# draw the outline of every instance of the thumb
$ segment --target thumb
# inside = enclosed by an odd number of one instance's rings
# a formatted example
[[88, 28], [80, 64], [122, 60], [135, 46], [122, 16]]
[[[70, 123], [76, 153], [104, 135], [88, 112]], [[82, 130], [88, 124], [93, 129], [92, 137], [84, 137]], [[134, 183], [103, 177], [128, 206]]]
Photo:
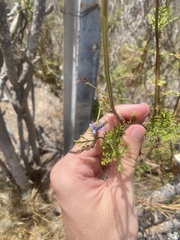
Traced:
[[135, 168], [139, 154], [144, 138], [146, 132], [145, 128], [141, 125], [137, 124], [133, 124], [126, 130], [126, 134], [124, 137], [125, 142], [128, 147], [127, 153], [125, 155], [122, 160], [123, 167], [128, 170], [131, 174], [133, 174], [135, 170]]
[[126, 131], [125, 139], [126, 137], [129, 138], [125, 141], [131, 142], [131, 141], [139, 143], [139, 146], [141, 146], [142, 142], [143, 142], [146, 131], [144, 127], [142, 125], [138, 124], [132, 124]]
[[123, 176], [132, 179], [134, 174], [137, 161], [138, 157], [141, 147], [145, 134], [146, 130], [145, 129], [142, 125], [136, 124], [132, 124], [126, 131], [126, 133], [124, 137], [125, 144], [128, 146], [126, 153], [120, 160], [122, 165], [123, 172], [122, 173], [118, 172], [117, 167], [118, 162], [112, 162], [109, 175], [110, 178], [114, 178], [114, 176], [119, 177], [122, 175]]

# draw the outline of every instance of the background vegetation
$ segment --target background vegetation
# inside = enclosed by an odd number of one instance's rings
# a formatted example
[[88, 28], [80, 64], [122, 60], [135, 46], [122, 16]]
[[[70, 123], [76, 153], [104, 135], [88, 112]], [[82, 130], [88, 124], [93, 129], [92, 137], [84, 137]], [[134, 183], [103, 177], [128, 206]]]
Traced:
[[[10, 28], [11, 47], [10, 70], [14, 68], [16, 81], [9, 75], [7, 63], [4, 59], [8, 49], [4, 49], [1, 41], [0, 64], [1, 71], [0, 80], [1, 97], [0, 116], [1, 125], [0, 130], [0, 160], [1, 166], [0, 183], [0, 239], [65, 239], [60, 212], [54, 199], [52, 191], [49, 186], [49, 172], [52, 166], [62, 154], [62, 133], [59, 138], [55, 132], [62, 132], [62, 108], [57, 114], [56, 107], [52, 116], [43, 117], [46, 113], [36, 114], [46, 101], [39, 99], [38, 89], [42, 89], [45, 98], [53, 99], [46, 108], [55, 108], [51, 105], [62, 104], [61, 94], [63, 90], [62, 75], [63, 17], [64, 11], [62, 1], [46, 1], [45, 12], [42, 16], [43, 22], [39, 24], [37, 38], [32, 48], [30, 45], [31, 41], [34, 11], [34, 1], [26, 0], [19, 0], [20, 7], [15, 12], [10, 14], [10, 10], [14, 7], [14, 1], [8, 2], [7, 15]], [[180, 37], [179, 29], [180, 23], [179, 15], [180, 9], [180, 4], [179, 0], [169, 1], [161, 0], [159, 5], [166, 7], [160, 18], [162, 22], [162, 27], [159, 31], [159, 57], [158, 90], [160, 94], [160, 112], [155, 108], [156, 102], [156, 58], [157, 54], [155, 22], [154, 1], [144, 0], [139, 0], [135, 2], [128, 0], [109, 0], [109, 26], [108, 31], [109, 41], [110, 69], [114, 94], [117, 104], [119, 96], [131, 99], [134, 103], [146, 102], [151, 105], [152, 111], [150, 121], [146, 125], [148, 132], [140, 157], [136, 175], [135, 192], [140, 222], [139, 239], [178, 239], [180, 224], [178, 213], [180, 209], [178, 193], [179, 171], [179, 165], [174, 164], [180, 151], [179, 138], [180, 106], [179, 102], [180, 96], [180, 51], [179, 47]], [[103, 72], [103, 64], [101, 59], [99, 68], [98, 87], [105, 92], [106, 88]], [[51, 127], [52, 122], [48, 123], [48, 118], [58, 118], [54, 128]], [[161, 227], [161, 223], [169, 222], [173, 222], [172, 227]], [[13, 171], [12, 158], [17, 163], [18, 169]], [[160, 203], [154, 204], [149, 201], [157, 202], [160, 198]], [[100, 99], [101, 95], [97, 93], [96, 98]], [[37, 1], [41, 5], [45, 1]], [[0, 30], [2, 37], [2, 22]], [[166, 191], [172, 193], [167, 196]], [[31, 138], [33, 131], [35, 137]], [[20, 175], [20, 181], [16, 178]], [[10, 151], [13, 155], [9, 156]]]

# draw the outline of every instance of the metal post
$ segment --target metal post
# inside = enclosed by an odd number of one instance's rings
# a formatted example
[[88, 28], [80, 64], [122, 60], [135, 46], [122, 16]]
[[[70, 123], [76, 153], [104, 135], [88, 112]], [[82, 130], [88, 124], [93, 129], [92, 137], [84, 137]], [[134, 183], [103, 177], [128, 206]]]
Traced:
[[[89, 82], [95, 86], [97, 77], [99, 61], [101, 36], [100, 29], [100, 13], [98, 4], [93, 0], [81, 0], [80, 8], [81, 14], [80, 22], [80, 26], [78, 58], [78, 79], [83, 78], [81, 77], [86, 77]], [[89, 124], [91, 119], [92, 107], [94, 96], [94, 89], [91, 87], [80, 82], [77, 86], [76, 101], [75, 134], [75, 139], [78, 139], [80, 135], [84, 133], [87, 128]]]
[[94, 86], [96, 82], [100, 51], [100, 16], [98, 4], [93, 0], [71, 0], [65, 0], [64, 3], [65, 12], [64, 19], [64, 151], [65, 153], [72, 147], [74, 139], [78, 139], [81, 134], [86, 130], [89, 124], [91, 117], [92, 106], [94, 95], [94, 89], [84, 84], [77, 84], [77, 80], [85, 76]]
[[76, 105], [75, 107], [76, 99], [76, 86], [77, 74], [76, 70], [77, 62], [77, 57], [78, 35], [78, 24], [79, 18], [72, 14], [79, 11], [79, 0], [64, 0], [64, 8], [65, 12], [64, 17], [64, 41], [63, 66], [64, 90], [63, 94], [64, 102], [64, 151], [65, 153], [72, 147], [74, 138], [75, 119], [75, 115]]

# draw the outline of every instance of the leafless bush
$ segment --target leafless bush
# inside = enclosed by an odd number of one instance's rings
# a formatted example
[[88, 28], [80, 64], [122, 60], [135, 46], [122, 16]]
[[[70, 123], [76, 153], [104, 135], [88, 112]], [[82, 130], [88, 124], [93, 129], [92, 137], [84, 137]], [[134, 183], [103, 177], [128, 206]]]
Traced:
[[[42, 73], [41, 69], [46, 69], [43, 71], [49, 71], [53, 77], [60, 78], [57, 72], [57, 69], [53, 70], [50, 64], [46, 64], [42, 63], [42, 58], [45, 62], [47, 58], [53, 63], [55, 67], [60, 65], [60, 58], [53, 59], [54, 55], [49, 57], [52, 52], [50, 43], [51, 37], [45, 40], [42, 32], [47, 31], [47, 27], [42, 31], [42, 27], [44, 16], [51, 13], [54, 8], [50, 11], [49, 5], [45, 7], [45, 0], [35, 0], [33, 5], [28, 2], [30, 1], [17, 1], [9, 13], [5, 1], [0, 1], [0, 25], [1, 47], [1, 53], [0, 57], [1, 61], [1, 72], [0, 76], [1, 92], [1, 101], [10, 101], [17, 116], [17, 124], [19, 139], [19, 141], [16, 148], [13, 143], [14, 136], [9, 130], [4, 120], [4, 113], [0, 108], [0, 148], [7, 162], [0, 164], [6, 167], [6, 170], [10, 172], [14, 181], [20, 190], [23, 191], [27, 190], [30, 186], [29, 180], [33, 181], [37, 181], [36, 177], [41, 171], [37, 169], [41, 164], [40, 160], [39, 133], [34, 122], [35, 109], [34, 94], [34, 73], [39, 76], [43, 74], [47, 77], [48, 73]], [[42, 67], [37, 70], [36, 66], [38, 65]], [[49, 56], [42, 57], [49, 52]], [[38, 44], [40, 39], [42, 46]], [[42, 50], [46, 48], [46, 52]]]

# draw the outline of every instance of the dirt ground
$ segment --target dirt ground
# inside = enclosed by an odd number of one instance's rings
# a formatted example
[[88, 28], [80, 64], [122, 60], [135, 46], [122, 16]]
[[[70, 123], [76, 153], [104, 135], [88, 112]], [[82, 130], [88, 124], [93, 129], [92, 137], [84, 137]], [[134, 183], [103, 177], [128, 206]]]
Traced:
[[[35, 84], [35, 122], [36, 126], [41, 126], [44, 130], [44, 132], [48, 135], [52, 142], [61, 144], [62, 143], [63, 121], [63, 111], [62, 98], [59, 98], [54, 95], [50, 90], [49, 86], [45, 84], [43, 84], [39, 81], [38, 80]], [[5, 101], [1, 103], [2, 112], [3, 111], [5, 111], [4, 117], [10, 131], [14, 136], [18, 141], [17, 122], [16, 115], [11, 104]], [[32, 109], [31, 105], [31, 100], [29, 100], [29, 105], [31, 110]]]

